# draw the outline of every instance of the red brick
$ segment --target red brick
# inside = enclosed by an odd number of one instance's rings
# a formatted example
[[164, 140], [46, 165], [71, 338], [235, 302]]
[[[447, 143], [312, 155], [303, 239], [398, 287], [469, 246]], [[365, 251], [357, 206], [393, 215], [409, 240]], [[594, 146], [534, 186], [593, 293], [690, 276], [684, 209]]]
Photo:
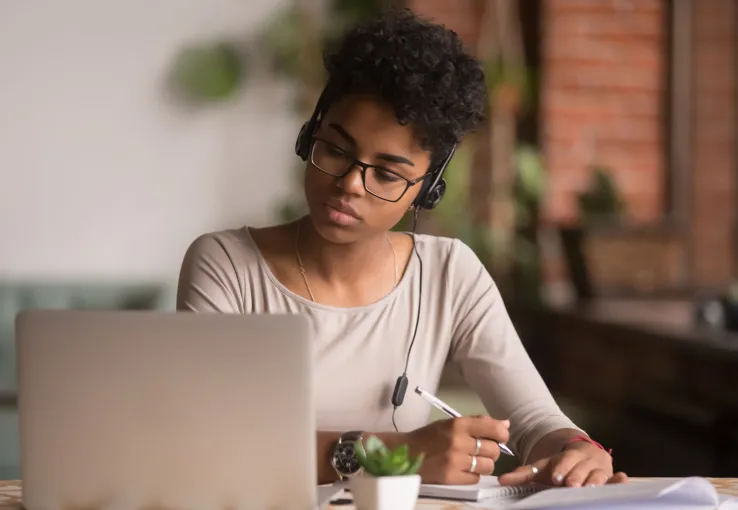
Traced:
[[638, 91], [660, 91], [663, 87], [662, 77], [658, 71], [648, 67], [642, 68], [626, 65], [588, 64], [573, 63], [552, 69], [546, 79], [551, 87], [562, 89], [623, 91], [621, 92]]
[[649, 13], [632, 13], [616, 15], [609, 11], [595, 12], [585, 12], [562, 13], [559, 18], [554, 18], [552, 22], [547, 28], [551, 33], [555, 33], [559, 36], [589, 38], [595, 40], [612, 40], [640, 38], [659, 38], [661, 31], [661, 21], [659, 12]]
[[595, 13], [600, 12], [657, 12], [661, 9], [660, 0], [598, 0], [594, 1], [590, 0], [554, 0], [550, 2], [544, 2], [544, 5], [548, 11], [558, 14], [562, 13], [581, 12]]
[[636, 220], [650, 222], [658, 219], [663, 198], [664, 167], [662, 94], [664, 89], [663, 57], [664, 43], [662, 3], [658, 0], [621, 2], [617, 0], [572, 1], [544, 0], [546, 20], [543, 45], [544, 53], [543, 136], [552, 194], [551, 205], [547, 212], [562, 217], [571, 214], [572, 207], [563, 205], [565, 200], [573, 201], [572, 185], [577, 190], [587, 184], [588, 166], [593, 163], [604, 165], [612, 169], [623, 191], [628, 208]]
[[619, 40], [611, 41], [575, 36], [566, 36], [558, 39], [547, 48], [547, 65], [586, 64], [630, 65], [636, 67], [657, 68], [662, 64], [661, 55], [658, 48], [652, 40], [636, 39]]
[[702, 0], [694, 5], [693, 60], [694, 80], [692, 170], [690, 191], [692, 202], [690, 241], [692, 279], [697, 286], [724, 286], [735, 277], [734, 268], [733, 234], [736, 205], [736, 169], [738, 165], [735, 146], [737, 118], [736, 113], [736, 3], [719, 0]]
[[663, 113], [662, 106], [658, 100], [658, 95], [651, 92], [633, 92], [626, 95], [615, 92], [598, 90], [578, 92], [566, 89], [550, 90], [544, 93], [542, 109], [545, 115], [560, 115], [569, 113], [578, 114], [595, 111], [599, 111], [606, 116], [612, 116], [616, 115], [627, 116], [660, 118]]

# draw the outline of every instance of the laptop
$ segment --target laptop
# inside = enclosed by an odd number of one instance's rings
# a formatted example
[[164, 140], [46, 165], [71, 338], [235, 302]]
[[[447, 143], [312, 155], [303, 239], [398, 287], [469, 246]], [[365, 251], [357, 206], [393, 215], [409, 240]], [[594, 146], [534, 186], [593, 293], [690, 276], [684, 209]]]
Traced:
[[296, 315], [241, 315], [122, 311], [25, 311], [16, 319], [21, 463], [24, 507], [29, 510], [134, 508], [181, 509], [314, 509], [318, 503], [310, 330], [304, 317]]

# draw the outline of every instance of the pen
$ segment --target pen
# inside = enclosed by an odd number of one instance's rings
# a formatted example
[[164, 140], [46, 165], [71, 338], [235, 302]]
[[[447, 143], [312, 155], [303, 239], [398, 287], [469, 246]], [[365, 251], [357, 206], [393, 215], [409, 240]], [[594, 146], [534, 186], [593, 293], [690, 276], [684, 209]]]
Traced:
[[[461, 417], [462, 415], [440, 399], [424, 390], [418, 386], [416, 386], [415, 392], [422, 398], [435, 407], [450, 416], [456, 418]], [[514, 456], [513, 452], [503, 443], [498, 443], [500, 450], [510, 456]]]

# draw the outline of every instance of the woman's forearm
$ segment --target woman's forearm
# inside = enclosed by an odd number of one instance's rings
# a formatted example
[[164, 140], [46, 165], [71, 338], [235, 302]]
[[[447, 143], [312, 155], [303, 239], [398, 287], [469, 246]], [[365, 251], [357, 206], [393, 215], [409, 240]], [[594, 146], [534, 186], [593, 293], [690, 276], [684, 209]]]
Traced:
[[[342, 433], [340, 432], [322, 431], [318, 431], [316, 440], [317, 450], [317, 462], [318, 484], [328, 484], [338, 481], [339, 477], [331, 462], [336, 444]], [[394, 448], [401, 443], [401, 434], [390, 432], [385, 433], [371, 433], [379, 438], [390, 448]], [[368, 436], [365, 432], [364, 437]]]
[[532, 463], [544, 458], [550, 457], [560, 452], [566, 446], [567, 442], [577, 436], [581, 436], [584, 434], [579, 430], [566, 428], [552, 431], [541, 438], [534, 446], [527, 460], [528, 464]]

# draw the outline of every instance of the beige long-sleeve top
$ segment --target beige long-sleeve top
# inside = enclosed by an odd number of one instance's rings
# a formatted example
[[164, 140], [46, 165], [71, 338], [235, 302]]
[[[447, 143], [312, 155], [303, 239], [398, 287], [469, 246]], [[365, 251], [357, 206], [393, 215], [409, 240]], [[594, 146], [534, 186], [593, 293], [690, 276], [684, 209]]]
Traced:
[[416, 235], [416, 246], [422, 261], [422, 301], [419, 292], [420, 267], [416, 256], [412, 255], [404, 276], [392, 292], [371, 305], [346, 309], [317, 304], [292, 292], [276, 279], [246, 228], [204, 234], [192, 243], [183, 263], [178, 294], [178, 309], [199, 312], [245, 313], [297, 313], [307, 316], [313, 327], [316, 357], [317, 422], [319, 430], [376, 432], [393, 430], [391, 396], [397, 377], [402, 374], [416, 319], [417, 307], [421, 303], [419, 326], [407, 373], [409, 384], [404, 403], [397, 410], [395, 418], [399, 431], [407, 431], [426, 425], [431, 407], [412, 390], [418, 385], [429, 391], [436, 391], [444, 363], [457, 363], [466, 381], [479, 396], [492, 417], [511, 420], [511, 438], [508, 445], [525, 460], [536, 442], [549, 432], [562, 428], [578, 428], [560, 410], [528, 356], [511, 322], [498, 290], [486, 269], [473, 251], [459, 240], [425, 235]]

